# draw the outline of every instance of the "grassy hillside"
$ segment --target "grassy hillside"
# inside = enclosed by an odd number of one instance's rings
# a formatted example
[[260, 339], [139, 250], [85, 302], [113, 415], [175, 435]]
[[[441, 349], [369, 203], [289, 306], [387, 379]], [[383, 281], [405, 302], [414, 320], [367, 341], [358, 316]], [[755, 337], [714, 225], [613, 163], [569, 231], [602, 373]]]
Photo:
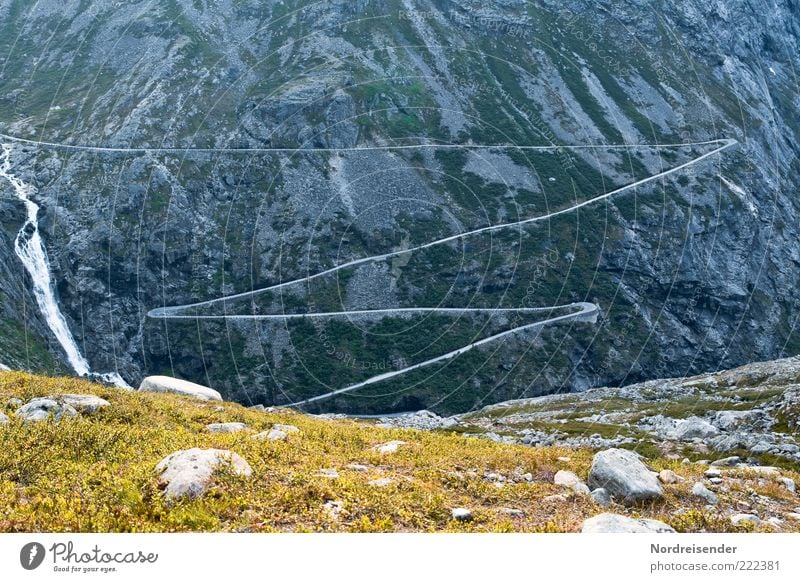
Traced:
[[[662, 458], [650, 459], [652, 469], [671, 468], [687, 481], [665, 487], [665, 501], [631, 510], [615, 504], [603, 509], [590, 498], [552, 483], [555, 471], [568, 468], [585, 480], [594, 452], [559, 448], [535, 448], [504, 444], [446, 433], [383, 429], [365, 422], [322, 419], [282, 410], [262, 412], [231, 403], [203, 402], [175, 396], [121, 391], [73, 378], [48, 378], [13, 371], [0, 374], [0, 407], [11, 419], [0, 427], [0, 532], [191, 531], [267, 532], [272, 531], [578, 531], [583, 520], [604, 510], [659, 519], [682, 531], [748, 531], [753, 525], [734, 526], [723, 514], [755, 495], [765, 496], [776, 513], [792, 511], [799, 499], [771, 479], [743, 473], [732, 479], [737, 483], [712, 511], [688, 493], [693, 482], [700, 478], [705, 467]], [[250, 479], [222, 473], [203, 497], [172, 502], [165, 499], [153, 467], [171, 452], [194, 447], [226, 449], [238, 453], [253, 467]], [[71, 393], [92, 393], [112, 403], [97, 413], [59, 422], [24, 423], [12, 413], [20, 405], [9, 400]], [[268, 430], [274, 423], [293, 424], [300, 430], [281, 442], [253, 440], [254, 431]], [[231, 434], [209, 433], [205, 426], [217, 422], [243, 422], [252, 430]], [[407, 442], [394, 453], [381, 455], [372, 448], [393, 439]], [[472, 521], [452, 520], [451, 509], [465, 507], [472, 511]], [[800, 531], [800, 521], [786, 520], [780, 531]], [[321, 469], [337, 469], [337, 479], [318, 475]], [[385, 487], [369, 483], [378, 479], [391, 479]], [[786, 471], [782, 474], [800, 481], [800, 474]], [[503, 508], [522, 511], [513, 518]], [[329, 502], [338, 502], [338, 516]]]

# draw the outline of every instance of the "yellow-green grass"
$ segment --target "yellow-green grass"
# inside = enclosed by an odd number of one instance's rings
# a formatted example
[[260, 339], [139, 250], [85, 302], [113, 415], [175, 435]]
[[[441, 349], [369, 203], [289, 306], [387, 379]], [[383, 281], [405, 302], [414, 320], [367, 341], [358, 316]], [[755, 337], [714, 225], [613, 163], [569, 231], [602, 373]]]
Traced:
[[[74, 378], [51, 378], [16, 372], [0, 372], [0, 408], [12, 417], [10, 423], [0, 426], [0, 531], [87, 532], [202, 531], [578, 531], [583, 519], [604, 511], [587, 496], [569, 494], [565, 500], [543, 498], [569, 491], [552, 483], [555, 470], [569, 469], [586, 479], [593, 451], [506, 445], [455, 434], [379, 428], [367, 422], [321, 419], [285, 410], [266, 413], [232, 403], [204, 402], [172, 395], [122, 391]], [[161, 459], [175, 451], [194, 447], [228, 449], [244, 457], [254, 470], [251, 479], [222, 473], [203, 497], [174, 502], [165, 498], [154, 467]], [[92, 415], [59, 422], [24, 423], [15, 417], [9, 399], [89, 392], [110, 401], [112, 405]], [[668, 488], [665, 501], [633, 510], [614, 505], [612, 511], [661, 519], [679, 528], [742, 531], [690, 498], [687, 484]], [[270, 429], [273, 423], [293, 424], [301, 430], [278, 443], [250, 438], [255, 432]], [[210, 433], [205, 428], [211, 422], [243, 422], [252, 430], [231, 434]], [[680, 466], [665, 459], [653, 459], [653, 467], [669, 466], [693, 479], [696, 466]], [[395, 453], [382, 455], [372, 448], [391, 439], [408, 442]], [[466, 523], [451, 519], [451, 510], [457, 506], [471, 509], [474, 519]], [[498, 486], [484, 477], [490, 471], [515, 481]], [[336, 517], [324, 506], [329, 501], [342, 502], [343, 511]], [[340, 477], [333, 479], [316, 475], [323, 468], [337, 468]], [[394, 480], [388, 487], [375, 487], [368, 482], [382, 477]], [[501, 508], [522, 510], [524, 518], [510, 518]], [[347, 468], [352, 462], [369, 466], [366, 473]], [[679, 508], [693, 508], [689, 516], [675, 514]], [[531, 483], [520, 477], [527, 472], [534, 476]]]

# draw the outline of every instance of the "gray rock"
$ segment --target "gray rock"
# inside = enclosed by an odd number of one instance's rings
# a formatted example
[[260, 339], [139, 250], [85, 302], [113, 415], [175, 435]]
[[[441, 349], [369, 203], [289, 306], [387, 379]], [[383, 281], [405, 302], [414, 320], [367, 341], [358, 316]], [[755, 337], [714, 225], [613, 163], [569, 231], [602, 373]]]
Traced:
[[646, 467], [634, 452], [622, 449], [610, 449], [596, 453], [589, 474], [588, 483], [591, 489], [604, 488], [614, 498], [628, 504], [632, 504], [655, 500], [663, 498], [663, 492], [655, 475]]
[[788, 491], [792, 493], [796, 493], [796, 485], [794, 480], [788, 477], [781, 477], [780, 480], [781, 482]]
[[741, 463], [741, 458], [737, 456], [728, 457], [716, 460], [711, 463], [711, 467], [730, 467], [735, 466]]
[[691, 491], [693, 495], [700, 498], [704, 500], [708, 503], [713, 505], [718, 502], [718, 497], [703, 484], [698, 482], [693, 486]]
[[138, 390], [144, 392], [169, 393], [176, 394], [206, 401], [223, 401], [220, 393], [208, 387], [191, 382], [175, 378], [164, 376], [150, 376], [143, 379]]
[[397, 452], [401, 446], [408, 444], [403, 441], [396, 440], [374, 446], [373, 450], [381, 454], [391, 454]]
[[761, 520], [755, 515], [742, 513], [733, 515], [730, 519], [732, 524], [737, 525], [744, 523], [750, 523], [756, 526], [761, 525]]
[[766, 453], [771, 450], [774, 446], [774, 444], [764, 440], [758, 440], [755, 444], [748, 448], [753, 454], [762, 454]]
[[740, 448], [748, 448], [749, 437], [740, 433], [734, 433], [732, 434], [722, 434], [708, 438], [707, 443], [710, 447], [716, 451], [724, 453]]
[[288, 437], [287, 433], [281, 430], [271, 429], [271, 430], [261, 432], [251, 437], [258, 440], [281, 441], [285, 441]]
[[248, 477], [252, 475], [252, 470], [248, 463], [239, 455], [230, 451], [217, 449], [205, 449], [194, 448], [175, 452], [158, 463], [155, 468], [162, 484], [166, 485], [165, 494], [168, 498], [195, 497], [203, 495], [212, 482], [214, 473], [224, 467], [229, 467], [234, 474]]
[[591, 495], [595, 502], [602, 507], [606, 507], [610, 505], [612, 501], [611, 497], [607, 491], [603, 488], [598, 488], [591, 491]]
[[7, 405], [9, 408], [13, 408], [16, 409], [20, 407], [24, 404], [24, 401], [18, 398], [14, 397], [13, 397], [8, 400]]
[[10, 422], [10, 420], [8, 416], [0, 412], [0, 424], [4, 424]]
[[345, 465], [347, 469], [359, 472], [366, 472], [369, 470], [369, 466], [361, 464], [353, 463], [351, 464]]
[[718, 429], [706, 421], [696, 416], [687, 419], [679, 423], [675, 429], [675, 437], [681, 440], [689, 440], [697, 438], [702, 439], [706, 439], [715, 436], [719, 433]]
[[110, 403], [104, 399], [94, 395], [82, 394], [67, 394], [57, 397], [57, 400], [70, 406], [82, 414], [90, 415], [95, 413], [101, 409], [110, 406]]
[[322, 468], [314, 475], [318, 476], [333, 479], [337, 479], [339, 476], [338, 471], [334, 468]]
[[380, 479], [375, 479], [368, 482], [368, 485], [381, 488], [386, 487], [390, 485], [394, 482], [392, 478], [378, 478]]
[[591, 491], [586, 484], [582, 482], [578, 482], [571, 487], [575, 492], [581, 495], [590, 495]]
[[525, 517], [524, 512], [520, 510], [512, 508], [503, 507], [498, 509], [498, 512], [508, 516], [513, 519], [521, 519]]
[[16, 415], [27, 422], [37, 422], [51, 419], [57, 422], [65, 418], [75, 417], [79, 414], [74, 408], [67, 404], [61, 404], [54, 400], [49, 398], [36, 398], [21, 407], [16, 411]]
[[668, 469], [664, 469], [658, 474], [658, 478], [662, 483], [667, 484], [672, 484], [677, 483], [679, 480], [683, 480], [673, 471]]
[[460, 521], [471, 521], [473, 518], [472, 512], [466, 508], [461, 507], [452, 509], [451, 514], [453, 519]]
[[233, 433], [242, 431], [247, 429], [246, 424], [238, 422], [231, 422], [227, 423], [214, 423], [207, 425], [207, 431], [217, 433]]
[[763, 429], [771, 425], [772, 421], [764, 411], [760, 410], [736, 411], [729, 410], [725, 411], [717, 411], [711, 423], [718, 428], [725, 431], [731, 431], [745, 429]]
[[281, 431], [287, 434], [298, 433], [301, 431], [295, 426], [287, 424], [273, 424], [272, 428], [275, 430]]
[[554, 484], [569, 487], [571, 488], [575, 485], [583, 481], [574, 473], [570, 471], [563, 470], [559, 470], [554, 476]]
[[585, 520], [582, 525], [581, 533], [675, 533], [675, 530], [670, 526], [660, 521], [648, 519], [636, 519], [616, 514], [608, 513], [604, 513]]

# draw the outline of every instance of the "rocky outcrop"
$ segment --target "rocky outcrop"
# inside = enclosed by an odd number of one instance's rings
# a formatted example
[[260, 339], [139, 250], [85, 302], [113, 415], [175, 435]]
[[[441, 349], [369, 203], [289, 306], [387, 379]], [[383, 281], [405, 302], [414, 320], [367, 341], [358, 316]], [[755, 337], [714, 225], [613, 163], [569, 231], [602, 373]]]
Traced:
[[149, 376], [142, 381], [138, 391], [146, 392], [169, 393], [176, 394], [202, 400], [223, 401], [220, 393], [210, 388], [184, 380], [163, 376]]

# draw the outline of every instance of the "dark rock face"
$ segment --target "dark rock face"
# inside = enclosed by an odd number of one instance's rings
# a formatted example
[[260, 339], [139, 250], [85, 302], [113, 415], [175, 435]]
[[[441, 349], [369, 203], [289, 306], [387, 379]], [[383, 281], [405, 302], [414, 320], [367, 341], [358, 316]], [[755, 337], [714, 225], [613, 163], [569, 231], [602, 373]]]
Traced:
[[[228, 3], [213, 7], [182, 0], [161, 6], [94, 0], [90, 7], [44, 1], [24, 10], [0, 9], [0, 34], [21, 39], [10, 51], [0, 86], [0, 132], [39, 141], [144, 148], [325, 148], [314, 152], [91, 152], [15, 145], [14, 171], [37, 190], [43, 233], [63, 313], [95, 371], [117, 370], [133, 386], [150, 374], [166, 374], [196, 381], [244, 403], [282, 404], [325, 392], [438, 355], [519, 323], [509, 317], [404, 316], [384, 320], [349, 318], [295, 322], [250, 320], [152, 320], [149, 309], [206, 300], [302, 277], [350, 260], [418, 245], [447, 235], [551, 212], [692, 160], [711, 147], [567, 150], [337, 149], [426, 143], [543, 145], [695, 143], [722, 137], [739, 140], [739, 147], [603, 202], [526, 227], [475, 237], [360, 267], [209, 310], [209, 314], [290, 313], [421, 306], [534, 307], [593, 300], [604, 312], [598, 323], [555, 326], [516, 336], [432, 368], [324, 404], [326, 409], [359, 412], [423, 409], [458, 412], [501, 400], [703, 372], [797, 352], [798, 221], [798, 16], [790, 0], [754, 3], [618, 2], [404, 1]], [[0, 280], [2, 327], [0, 338], [0, 362], [21, 367], [53, 367], [46, 354], [62, 357], [38, 313], [12, 247], [23, 211], [5, 196], [0, 201]], [[23, 358], [26, 328], [40, 350], [36, 362]]]

